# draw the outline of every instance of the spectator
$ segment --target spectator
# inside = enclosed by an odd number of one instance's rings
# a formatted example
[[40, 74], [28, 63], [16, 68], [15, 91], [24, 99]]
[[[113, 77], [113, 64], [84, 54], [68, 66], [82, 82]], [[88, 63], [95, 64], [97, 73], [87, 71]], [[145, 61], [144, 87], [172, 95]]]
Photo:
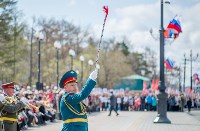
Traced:
[[151, 109], [152, 101], [152, 97], [149, 95], [148, 95], [145, 100], [147, 104], [147, 111], [150, 111]]
[[192, 100], [190, 96], [187, 102], [188, 112], [192, 111], [191, 110], [192, 104]]
[[181, 94], [180, 97], [180, 110], [182, 113], [185, 105], [185, 99], [184, 94]]
[[114, 92], [111, 92], [110, 103], [110, 111], [108, 116], [110, 116], [113, 109], [116, 113], [116, 116], [120, 115], [118, 114], [116, 109], [117, 99], [113, 93]]
[[156, 108], [157, 102], [156, 98], [153, 94], [152, 99], [152, 110], [155, 111], [156, 111]]

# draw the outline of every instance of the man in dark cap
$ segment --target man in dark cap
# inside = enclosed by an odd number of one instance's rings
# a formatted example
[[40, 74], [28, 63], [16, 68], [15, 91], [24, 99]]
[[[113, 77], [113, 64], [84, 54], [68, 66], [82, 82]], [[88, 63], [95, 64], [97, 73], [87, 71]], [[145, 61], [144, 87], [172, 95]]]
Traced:
[[62, 117], [62, 119], [64, 122], [63, 126], [62, 131], [88, 131], [88, 122], [86, 113], [86, 108], [82, 101], [83, 100], [88, 97], [92, 90], [95, 86], [96, 84], [96, 80], [98, 72], [98, 71], [96, 68], [90, 75], [86, 83], [82, 89], [83, 90], [79, 93], [78, 94], [77, 79], [77, 74], [75, 71], [71, 70], [65, 73], [61, 79], [59, 84], [60, 88], [64, 88], [65, 92], [65, 93], [61, 99], [60, 106], [60, 110]]

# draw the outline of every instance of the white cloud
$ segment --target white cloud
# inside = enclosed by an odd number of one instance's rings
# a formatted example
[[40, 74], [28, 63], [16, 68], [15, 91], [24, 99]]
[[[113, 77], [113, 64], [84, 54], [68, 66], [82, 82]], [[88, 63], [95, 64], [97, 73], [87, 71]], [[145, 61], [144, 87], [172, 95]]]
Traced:
[[77, 3], [76, 0], [69, 0], [69, 5], [72, 6], [73, 6]]

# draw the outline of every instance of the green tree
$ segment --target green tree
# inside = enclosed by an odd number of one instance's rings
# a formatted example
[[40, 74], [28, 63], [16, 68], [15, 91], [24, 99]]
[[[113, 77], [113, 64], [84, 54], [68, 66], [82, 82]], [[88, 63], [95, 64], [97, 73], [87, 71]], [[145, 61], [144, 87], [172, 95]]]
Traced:
[[116, 45], [115, 49], [117, 49], [121, 51], [125, 56], [128, 56], [130, 54], [129, 49], [126, 43], [124, 41], [122, 42], [118, 42]]
[[12, 66], [13, 68], [13, 63], [15, 63], [15, 58], [14, 60], [13, 55], [15, 47], [13, 43], [13, 22], [16, 10], [16, 4], [17, 2], [13, 0], [1, 0], [0, 3], [0, 69], [1, 71], [0, 76], [2, 80], [9, 81], [13, 80], [11, 76], [12, 74], [13, 76], [13, 71]]

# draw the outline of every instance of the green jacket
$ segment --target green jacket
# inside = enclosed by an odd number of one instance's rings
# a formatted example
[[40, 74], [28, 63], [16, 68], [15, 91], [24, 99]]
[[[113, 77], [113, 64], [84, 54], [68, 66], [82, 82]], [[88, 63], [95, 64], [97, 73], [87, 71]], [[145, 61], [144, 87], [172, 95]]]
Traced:
[[4, 107], [4, 105], [0, 100], [0, 131], [4, 131], [3, 125], [3, 121], [1, 117], [1, 113]]
[[21, 102], [18, 102], [18, 103], [14, 105], [10, 104], [5, 105], [1, 114], [2, 116], [4, 126], [5, 130], [6, 131], [17, 131], [17, 124], [18, 112], [26, 106], [23, 102], [19, 101]]
[[86, 112], [85, 112], [86, 110], [84, 105], [81, 101], [88, 97], [88, 96], [91, 92], [94, 87], [95, 87], [96, 83], [96, 82], [91, 79], [88, 79], [88, 80], [84, 86], [81, 92], [77, 94], [70, 93], [66, 92], [63, 96], [60, 103], [60, 110], [62, 117], [62, 118], [64, 122], [62, 131], [87, 131], [88, 129], [88, 125]]

